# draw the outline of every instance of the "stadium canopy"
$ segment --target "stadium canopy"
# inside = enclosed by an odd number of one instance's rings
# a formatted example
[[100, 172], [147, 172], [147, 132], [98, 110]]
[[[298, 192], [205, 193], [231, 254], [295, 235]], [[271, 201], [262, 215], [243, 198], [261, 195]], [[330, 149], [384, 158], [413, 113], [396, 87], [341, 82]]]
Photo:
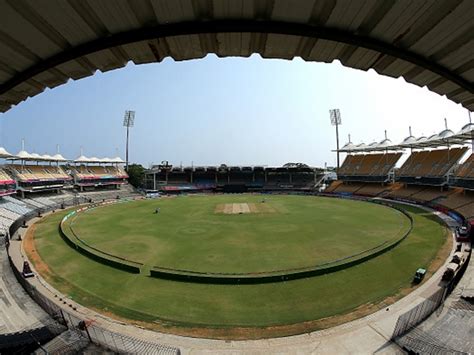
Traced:
[[20, 150], [16, 155], [6, 159], [13, 160], [35, 160], [35, 158], [31, 154], [24, 150]]
[[113, 158], [111, 162], [117, 164], [124, 164], [125, 162], [125, 161], [121, 159], [121, 158], [117, 156], [118, 157]]
[[1, 147], [0, 148], [0, 158], [4, 159], [7, 158], [11, 158], [13, 155], [8, 152], [5, 148]]
[[465, 145], [474, 141], [474, 123], [468, 123], [457, 133], [455, 133], [449, 129], [445, 129], [438, 134], [434, 134], [427, 138], [423, 136], [418, 138], [411, 136], [407, 137], [400, 144], [391, 144], [390, 139], [385, 139], [378, 144], [373, 143], [369, 145], [362, 143], [356, 146], [350, 142], [343, 146], [339, 151], [345, 153], [355, 153], [389, 151], [398, 151], [406, 148], [417, 149], [443, 147], [454, 145]]
[[45, 155], [41, 155], [41, 160], [48, 161], [54, 161], [54, 160], [52, 156], [48, 154], [43, 154]]
[[100, 159], [97, 157], [92, 157], [90, 158], [89, 159], [89, 163], [102, 163], [101, 159]]
[[76, 159], [73, 161], [76, 163], [88, 163], [90, 162], [90, 158], [87, 157], [83, 155], [80, 156]]
[[76, 163], [98, 163], [96, 164], [111, 163], [118, 164], [125, 163], [120, 157], [112, 158], [107, 158], [109, 157], [104, 158], [92, 157], [87, 157], [83, 155], [82, 155], [73, 161]]
[[65, 162], [69, 160], [65, 158], [59, 153], [58, 153], [53, 156], [52, 155], [53, 161], [60, 162]]
[[50, 88], [92, 75], [98, 70], [104, 72], [123, 67], [130, 61], [136, 64], [160, 62], [168, 56], [178, 61], [205, 57], [209, 52], [221, 57], [234, 56], [247, 57], [256, 52], [265, 58], [292, 59], [299, 56], [307, 61], [331, 62], [337, 59], [346, 66], [367, 71], [372, 68], [380, 74], [396, 78], [403, 77], [406, 81], [440, 94], [472, 111], [474, 107], [474, 0], [387, 1], [283, 0], [143, 0], [127, 1], [101, 0], [63, 1], [5, 0], [0, 3], [0, 112], [5, 112], [15, 105]]

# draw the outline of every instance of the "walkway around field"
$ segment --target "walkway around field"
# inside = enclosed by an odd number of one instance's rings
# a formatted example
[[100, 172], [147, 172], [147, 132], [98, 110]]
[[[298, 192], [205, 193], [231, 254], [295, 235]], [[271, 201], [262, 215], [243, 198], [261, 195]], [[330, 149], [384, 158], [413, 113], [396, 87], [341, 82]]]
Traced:
[[[78, 319], [92, 320], [94, 325], [112, 332], [135, 338], [151, 344], [164, 345], [180, 349], [182, 354], [232, 354], [241, 353], [256, 354], [279, 353], [317, 353], [321, 354], [346, 353], [367, 353], [390, 354], [402, 352], [398, 346], [390, 341], [392, 335], [399, 316], [421, 303], [440, 289], [438, 285], [447, 262], [444, 263], [432, 277], [405, 297], [381, 310], [367, 316], [329, 329], [293, 336], [259, 340], [231, 341], [204, 339], [173, 335], [144, 329], [139, 327], [121, 322], [98, 313], [82, 306], [64, 296], [50, 285], [36, 273], [36, 277], [27, 279], [36, 289], [69, 314]], [[16, 267], [20, 268], [26, 258], [21, 242], [16, 240], [16, 234], [10, 248], [11, 257]], [[456, 224], [450, 217], [436, 213], [451, 226]], [[39, 220], [34, 218], [30, 224]], [[454, 251], [454, 245], [451, 255]]]

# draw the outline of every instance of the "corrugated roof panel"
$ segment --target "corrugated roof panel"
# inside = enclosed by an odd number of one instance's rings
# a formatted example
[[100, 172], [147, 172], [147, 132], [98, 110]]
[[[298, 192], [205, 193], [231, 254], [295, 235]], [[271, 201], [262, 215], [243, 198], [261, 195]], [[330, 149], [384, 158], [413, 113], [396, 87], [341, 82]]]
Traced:
[[43, 1], [39, 7], [37, 0], [27, 0], [30, 5], [34, 7], [36, 11], [68, 41], [73, 46], [90, 41], [96, 38], [95, 33], [71, 6], [68, 1], [58, 0], [53, 0]]
[[432, 72], [428, 70], [422, 70], [419, 74], [411, 78], [407, 79], [408, 82], [416, 84], [422, 87], [426, 86], [428, 83], [433, 81], [439, 78], [437, 74]]
[[430, 31], [411, 47], [412, 50], [422, 53], [427, 57], [446, 46], [453, 40], [464, 34], [465, 39], [466, 41], [472, 39], [474, 24], [474, 2], [470, 0], [464, 2], [450, 13], [449, 13]]
[[9, 73], [8, 73], [0, 69], [0, 82], [5, 82], [11, 78], [15, 74]]
[[32, 78], [45, 86], [49, 88], [53, 88], [58, 86], [67, 82], [68, 79], [61, 76], [56, 75], [54, 72], [49, 71], [45, 71], [45, 72], [40, 73]]
[[112, 49], [107, 49], [87, 55], [86, 58], [98, 69], [103, 72], [116, 68], [120, 68], [126, 65], [127, 61], [119, 61], [116, 56], [112, 54]]
[[295, 3], [290, 1], [284, 0], [275, 0], [273, 6], [271, 14], [271, 20], [292, 22], [301, 23], [307, 23], [309, 20], [314, 6], [315, 0], [302, 0], [298, 2], [297, 6], [295, 6]]
[[34, 64], [35, 62], [32, 58], [26, 57], [18, 52], [13, 50], [9, 46], [5, 46], [0, 36], [0, 62], [7, 63], [11, 67], [13, 71], [20, 72], [26, 69]]
[[39, 89], [25, 82], [22, 83], [14, 87], [12, 91], [21, 98], [21, 101], [23, 101], [29, 97], [33, 97], [38, 94], [44, 91], [45, 89], [46, 88], [40, 89]]
[[335, 51], [337, 47], [338, 43], [337, 42], [319, 39], [317, 40], [308, 57], [308, 60], [315, 61], [322, 61], [327, 63], [331, 63], [335, 58]]
[[378, 0], [370, 0], [362, 2], [358, 2], [350, 0], [338, 0], [326, 23], [327, 26], [334, 27], [347, 30], [352, 30], [358, 28], [368, 14], [376, 4]]
[[357, 47], [349, 58], [345, 60], [340, 59], [342, 63], [346, 66], [354, 67], [359, 69], [368, 70], [372, 66], [374, 62], [380, 54], [379, 52], [363, 48]]
[[434, 4], [433, 0], [429, 1], [398, 0], [394, 2], [392, 7], [370, 33], [373, 37], [390, 41], [397, 39], [406, 34], [410, 31], [412, 27], [416, 27], [417, 21], [419, 21], [419, 17], [429, 10], [430, 6]]
[[462, 101], [467, 100], [470, 98], [474, 98], [474, 94], [471, 94], [465, 91], [463, 91], [461, 92], [456, 94], [450, 95], [450, 99], [457, 101]]
[[465, 77], [468, 81], [473, 82], [474, 82], [474, 68], [472, 68], [468, 70], [462, 72], [463, 77]]
[[411, 63], [400, 59], [395, 59], [384, 69], [384, 73], [390, 73], [389, 75], [391, 76], [398, 77], [408, 72], [412, 69], [414, 68], [414, 64]]
[[250, 39], [251, 35], [248, 33], [221, 33], [217, 35], [218, 45], [218, 50], [217, 55], [222, 57], [227, 56], [242, 56], [247, 57], [251, 55], [250, 46]]
[[439, 92], [443, 92], [447, 94], [456, 90], [460, 88], [459, 85], [456, 84], [451, 81], [446, 80], [440, 84], [437, 85], [436, 88]]
[[195, 15], [191, 0], [175, 0], [171, 1], [163, 0], [150, 0], [154, 10], [158, 23], [162, 24], [169, 23], [173, 23], [181, 21], [189, 21], [195, 19]]
[[[162, 58], [156, 45], [152, 43], [155, 41], [143, 41], [135, 43], [121, 46], [128, 55], [131, 60], [136, 64], [142, 64], [154, 62], [163, 60]], [[153, 51], [157, 52], [154, 55]]]
[[124, 1], [104, 0], [99, 1], [88, 1], [89, 4], [105, 26], [112, 33], [122, 32], [128, 30], [140, 27], [139, 23], [128, 3]]
[[231, 19], [242, 18], [249, 19], [254, 16], [254, 7], [253, 0], [213, 0], [213, 4], [214, 18], [225, 19]]
[[455, 50], [451, 51], [448, 55], [441, 59], [439, 62], [443, 65], [450, 68], [457, 68], [470, 61], [473, 53], [474, 53], [474, 39], [471, 40], [460, 46]]
[[96, 70], [90, 70], [86, 69], [75, 60], [73, 60], [59, 65], [58, 68], [60, 71], [68, 75], [73, 79], [76, 80], [92, 75], [95, 71]]
[[290, 36], [286, 35], [268, 34], [265, 49], [263, 53], [261, 53], [262, 57], [267, 58], [276, 58], [291, 59], [295, 57], [295, 54], [300, 42], [301, 38], [300, 36]]
[[159, 59], [158, 60], [160, 61], [167, 57], [171, 56], [171, 54], [168, 43], [166, 39], [167, 38], [159, 38], [151, 41], [147, 41], [150, 47], [154, 52], [154, 54], [157, 54]]
[[7, 104], [13, 104], [16, 102], [24, 100], [27, 96], [29, 92], [31, 94], [38, 90], [35, 89], [30, 87], [30, 91], [27, 93], [23, 91], [14, 90], [10, 90], [9, 92], [5, 94], [0, 96], [0, 101]]
[[203, 58], [207, 53], [203, 52], [201, 47], [200, 40], [198, 35], [190, 35], [186, 36], [178, 36], [165, 38], [170, 50], [170, 54], [174, 60], [178, 61], [182, 60], [199, 58]]
[[25, 47], [20, 49], [19, 54], [22, 51], [30, 52], [36, 56], [43, 59], [48, 57], [52, 54], [59, 52], [62, 49], [36, 29], [32, 24], [19, 14], [4, 1], [0, 3], [0, 13], [2, 14], [2, 18], [0, 31], [1, 31], [10, 37], [10, 42], [15, 50], [17, 51], [17, 46], [12, 43], [17, 42], [18, 46]]

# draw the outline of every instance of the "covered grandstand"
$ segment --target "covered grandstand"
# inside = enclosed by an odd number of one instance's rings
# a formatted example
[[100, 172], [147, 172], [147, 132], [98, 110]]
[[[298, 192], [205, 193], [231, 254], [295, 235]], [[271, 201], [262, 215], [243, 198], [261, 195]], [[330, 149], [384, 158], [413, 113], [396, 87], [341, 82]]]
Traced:
[[228, 166], [223, 164], [217, 167], [173, 167], [169, 165], [156, 165], [145, 172], [145, 185], [148, 190], [179, 193], [179, 192], [206, 191], [243, 192], [250, 191], [290, 191], [294, 190], [311, 192], [324, 176], [323, 169], [310, 167], [306, 165], [277, 167], [245, 166]]
[[71, 174], [74, 179], [74, 186], [82, 191], [100, 187], [111, 187], [117, 189], [127, 182], [128, 176], [124, 169], [120, 165], [125, 163], [120, 157], [112, 158], [100, 158], [94, 157], [88, 158], [81, 154], [69, 167]]
[[[460, 163], [468, 152], [474, 140], [474, 124], [468, 123], [457, 134], [446, 127], [443, 131], [428, 138], [424, 137], [417, 138], [411, 135], [398, 144], [388, 144], [387, 139], [378, 144], [367, 145], [363, 144], [355, 146], [350, 142], [339, 150], [347, 155], [338, 173], [338, 180], [328, 187], [324, 192], [352, 195], [374, 196], [409, 201], [414, 201], [447, 211], [454, 211], [464, 218], [469, 219], [474, 216], [474, 202], [473, 155], [472, 151], [465, 161]], [[410, 154], [400, 168], [396, 168], [395, 164], [407, 149]], [[384, 158], [392, 164], [380, 165]], [[373, 176], [383, 177], [378, 180], [374, 180]]]
[[53, 193], [60, 194], [62, 190], [75, 188], [81, 191], [111, 187], [116, 189], [127, 183], [128, 176], [123, 167], [124, 162], [120, 157], [112, 158], [87, 158], [82, 156], [73, 161], [65, 158], [58, 152], [54, 155], [30, 153], [25, 150], [23, 142], [23, 149], [16, 154], [10, 154], [4, 148], [0, 147], [0, 158], [6, 159], [6, 164], [0, 167], [0, 197], [17, 194], [23, 198], [38, 193]]

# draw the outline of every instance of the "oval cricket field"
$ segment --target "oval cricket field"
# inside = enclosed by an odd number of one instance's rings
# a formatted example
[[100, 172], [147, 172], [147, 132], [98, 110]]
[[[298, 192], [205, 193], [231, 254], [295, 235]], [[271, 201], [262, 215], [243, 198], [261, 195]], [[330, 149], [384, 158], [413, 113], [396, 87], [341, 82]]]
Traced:
[[[138, 322], [147, 327], [181, 334], [225, 338], [254, 338], [301, 333], [330, 326], [373, 312], [381, 301], [391, 302], [410, 291], [414, 271], [420, 267], [428, 268], [430, 275], [447, 244], [447, 229], [428, 212], [415, 207], [399, 205], [412, 219], [414, 228], [405, 214], [396, 209], [373, 203], [352, 200], [309, 196], [277, 195], [228, 194], [187, 196], [134, 201], [97, 207], [75, 215], [69, 222], [78, 238], [97, 250], [144, 264], [139, 274], [133, 274], [104, 265], [81, 254], [66, 244], [59, 234], [58, 225], [67, 212], [57, 212], [41, 220], [30, 229], [27, 238], [34, 238], [34, 249], [27, 251], [29, 257], [45, 279], [60, 291], [83, 305], [122, 319]], [[219, 285], [172, 281], [149, 277], [149, 269], [155, 267], [198, 273], [247, 274], [272, 273], [337, 263], [371, 251], [401, 238], [409, 232], [408, 236], [392, 249], [362, 263], [336, 272], [292, 281], [250, 285]]]

